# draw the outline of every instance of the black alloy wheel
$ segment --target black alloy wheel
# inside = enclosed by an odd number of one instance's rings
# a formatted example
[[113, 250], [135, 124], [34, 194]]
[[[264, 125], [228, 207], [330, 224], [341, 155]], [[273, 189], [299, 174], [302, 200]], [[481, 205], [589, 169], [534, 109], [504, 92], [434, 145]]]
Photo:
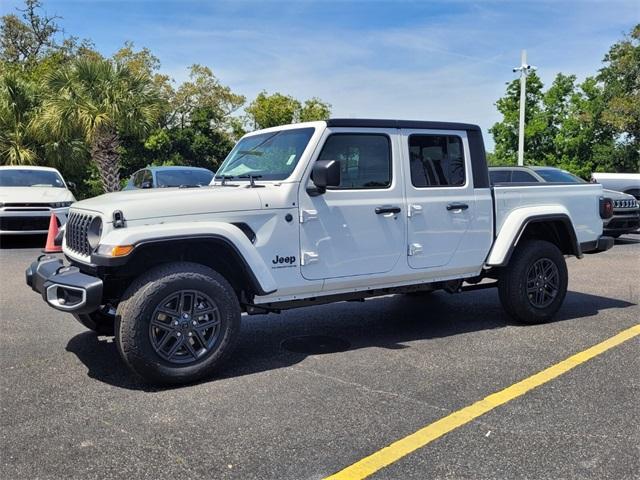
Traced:
[[531, 265], [527, 274], [527, 295], [532, 306], [541, 309], [548, 307], [558, 295], [559, 287], [559, 273], [556, 264], [551, 260], [547, 258], [541, 258]]
[[220, 325], [220, 314], [216, 303], [205, 293], [195, 290], [181, 290], [171, 294], [161, 301], [153, 313], [149, 326], [149, 333], [152, 346], [156, 353], [167, 362], [177, 364], [187, 364], [196, 362], [205, 356], [213, 349], [219, 337]]

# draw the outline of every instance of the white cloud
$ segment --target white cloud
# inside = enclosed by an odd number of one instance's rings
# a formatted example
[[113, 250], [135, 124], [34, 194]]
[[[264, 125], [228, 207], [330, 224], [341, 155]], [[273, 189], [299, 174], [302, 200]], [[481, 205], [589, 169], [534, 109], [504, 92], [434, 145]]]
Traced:
[[[113, 52], [126, 40], [133, 40], [137, 46], [147, 46], [161, 59], [164, 71], [180, 82], [187, 78], [189, 65], [199, 63], [209, 66], [223, 83], [250, 98], [262, 90], [283, 92], [302, 98], [317, 96], [332, 103], [334, 116], [384, 117], [464, 121], [481, 124], [488, 144], [493, 144], [485, 131], [499, 118], [493, 103], [503, 94], [506, 82], [515, 78], [510, 69], [518, 63], [520, 48], [528, 48], [530, 62], [538, 66], [543, 80], [548, 84], [557, 72], [574, 73], [579, 79], [596, 72], [608, 47], [640, 20], [640, 4], [637, 0], [504, 2], [498, 1], [455, 2], [375, 2], [327, 2], [226, 2], [204, 3], [157, 2], [150, 11], [149, 4], [54, 2], [52, 10], [64, 17], [65, 29], [77, 36], [94, 38], [99, 48]], [[375, 16], [369, 10], [382, 12]]]

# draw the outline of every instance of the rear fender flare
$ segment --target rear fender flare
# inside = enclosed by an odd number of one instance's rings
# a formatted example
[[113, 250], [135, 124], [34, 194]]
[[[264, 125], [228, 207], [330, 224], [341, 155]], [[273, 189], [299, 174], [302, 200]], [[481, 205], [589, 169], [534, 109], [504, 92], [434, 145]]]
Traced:
[[545, 207], [544, 211], [536, 207], [522, 208], [512, 211], [504, 221], [486, 261], [486, 266], [499, 267], [503, 267], [508, 264], [512, 254], [520, 240], [527, 227], [535, 223], [558, 222], [562, 223], [569, 237], [569, 242], [572, 254], [579, 258], [583, 256], [571, 218], [570, 214], [566, 208], [562, 206], [554, 206], [553, 208]]

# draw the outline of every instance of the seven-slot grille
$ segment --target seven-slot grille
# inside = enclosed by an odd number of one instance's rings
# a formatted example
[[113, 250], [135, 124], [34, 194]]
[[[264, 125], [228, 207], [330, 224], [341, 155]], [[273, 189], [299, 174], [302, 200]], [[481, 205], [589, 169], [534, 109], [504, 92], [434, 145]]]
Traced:
[[94, 217], [94, 216], [86, 214], [82, 214], [75, 212], [71, 212], [66, 223], [65, 232], [66, 246], [70, 249], [82, 255], [89, 256], [91, 253], [91, 248], [88, 242], [87, 234], [88, 232], [89, 226]]
[[637, 202], [634, 198], [630, 200], [615, 200], [614, 199], [613, 204], [615, 208], [633, 208], [637, 207]]

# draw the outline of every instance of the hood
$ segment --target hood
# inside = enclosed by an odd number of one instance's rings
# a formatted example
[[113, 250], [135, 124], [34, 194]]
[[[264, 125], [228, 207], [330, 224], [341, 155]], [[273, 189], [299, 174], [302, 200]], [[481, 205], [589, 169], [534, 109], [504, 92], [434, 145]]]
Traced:
[[261, 209], [260, 197], [255, 189], [242, 187], [222, 186], [189, 188], [169, 188], [122, 191], [103, 195], [78, 202], [73, 205], [73, 210], [80, 209], [88, 210], [100, 213], [107, 217], [105, 221], [110, 221], [112, 213], [117, 210], [121, 211], [127, 221], [164, 217], [226, 212]]
[[0, 187], [0, 203], [49, 203], [75, 201], [73, 195], [68, 189], [51, 187]]
[[604, 196], [613, 200], [635, 200], [635, 197], [629, 194], [627, 194], [613, 190], [605, 189], [603, 189], [603, 194]]

